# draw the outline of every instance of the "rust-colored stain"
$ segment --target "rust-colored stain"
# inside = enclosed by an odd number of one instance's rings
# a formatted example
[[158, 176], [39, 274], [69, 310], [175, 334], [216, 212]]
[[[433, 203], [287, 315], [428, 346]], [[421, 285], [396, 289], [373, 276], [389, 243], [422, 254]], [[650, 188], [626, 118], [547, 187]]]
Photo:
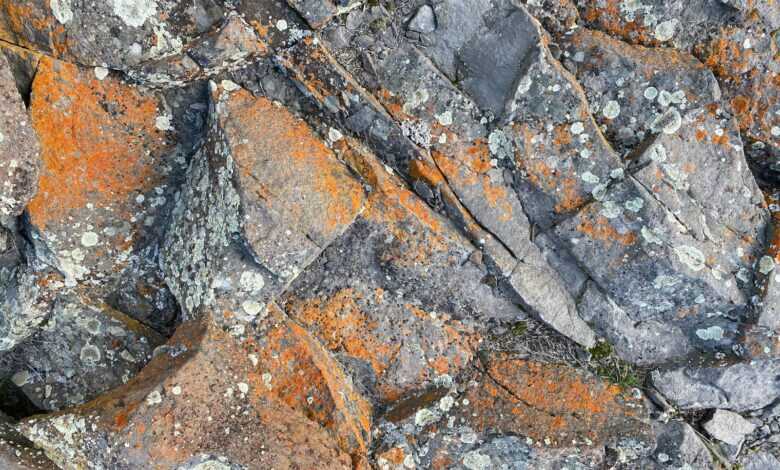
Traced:
[[633, 401], [619, 387], [607, 384], [595, 377], [584, 374], [573, 368], [563, 365], [545, 364], [509, 358], [491, 361], [487, 369], [489, 376], [483, 375], [479, 387], [470, 390], [466, 395], [471, 403], [465, 411], [469, 416], [470, 423], [475, 429], [517, 433], [539, 440], [549, 439], [552, 447], [572, 445], [570, 440], [588, 438], [597, 445], [607, 439], [614, 428], [619, 428], [638, 417], [641, 407], [626, 406]]
[[141, 95], [136, 89], [109, 78], [99, 82], [90, 70], [81, 70], [75, 65], [44, 57], [40, 62], [32, 93], [32, 121], [41, 143], [41, 158], [43, 162], [39, 191], [28, 207], [32, 222], [43, 230], [50, 224], [68, 224], [73, 212], [91, 204], [96, 208], [112, 208], [115, 217], [127, 220], [131, 218], [128, 202], [131, 196], [150, 189], [160, 182], [161, 176], [155, 166], [155, 155], [168, 148], [163, 135], [155, 126], [158, 107], [156, 100]]
[[[257, 98], [244, 91], [231, 94], [227, 107], [230, 118], [226, 124], [226, 132], [233, 146], [233, 155], [246, 190], [251, 191], [270, 204], [292, 223], [310, 224], [316, 219], [318, 227], [326, 236], [337, 232], [351, 222], [362, 206], [364, 195], [359, 183], [349, 175], [345, 166], [337, 160], [331, 151], [306, 123], [292, 115], [287, 109], [276, 105], [266, 98]], [[293, 195], [307, 194], [307, 201]], [[269, 169], [274, 175], [270, 177], [261, 168]], [[294, 181], [298, 184], [281, 184], [282, 181]]]
[[610, 244], [617, 242], [623, 245], [631, 245], [635, 243], [637, 239], [635, 232], [629, 232], [624, 234], [620, 233], [612, 226], [607, 218], [601, 215], [596, 216], [594, 221], [593, 214], [586, 214], [586, 217], [577, 225], [576, 230], [584, 234], [590, 238]]

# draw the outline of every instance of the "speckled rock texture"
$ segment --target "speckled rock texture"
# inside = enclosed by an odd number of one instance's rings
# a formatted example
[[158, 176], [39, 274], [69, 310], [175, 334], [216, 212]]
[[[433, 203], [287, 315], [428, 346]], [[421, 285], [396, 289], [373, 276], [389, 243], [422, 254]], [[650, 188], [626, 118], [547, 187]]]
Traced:
[[780, 466], [780, 86], [780, 2], [771, 0], [0, 0], [0, 468], [85, 470], [424, 469], [774, 469]]

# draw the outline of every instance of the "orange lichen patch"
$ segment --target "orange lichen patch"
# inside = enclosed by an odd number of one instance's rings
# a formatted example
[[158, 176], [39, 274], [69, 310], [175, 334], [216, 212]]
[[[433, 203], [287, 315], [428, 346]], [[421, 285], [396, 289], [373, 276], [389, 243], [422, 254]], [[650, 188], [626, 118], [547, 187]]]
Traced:
[[611, 244], [616, 242], [626, 246], [634, 244], [637, 239], [635, 232], [622, 233], [618, 232], [611, 224], [607, 218], [602, 215], [596, 215], [593, 208], [588, 208], [581, 222], [577, 225], [576, 229], [590, 238], [596, 240]]
[[43, 231], [50, 225], [70, 224], [76, 212], [90, 206], [112, 210], [112, 217], [128, 221], [133, 217], [131, 197], [150, 190], [161, 181], [162, 176], [156, 166], [156, 157], [169, 148], [162, 133], [155, 127], [158, 105], [157, 100], [141, 95], [136, 89], [110, 78], [98, 81], [91, 70], [81, 70], [75, 65], [43, 57], [34, 82], [31, 105], [33, 125], [40, 139], [43, 165], [40, 180], [40, 190], [29, 206], [31, 221]]
[[660, 43], [653, 37], [653, 31], [644, 25], [642, 15], [637, 15], [636, 19], [632, 21], [626, 20], [621, 14], [621, 0], [607, 0], [604, 2], [586, 2], [581, 11], [582, 17], [589, 23], [598, 25], [599, 29], [606, 32], [611, 35], [620, 37], [630, 42], [642, 44], [648, 46], [654, 46]]
[[728, 79], [737, 84], [741, 83], [742, 79], [741, 74], [747, 71], [749, 64], [749, 59], [752, 54], [752, 50], [742, 48], [740, 44], [728, 38], [736, 31], [732, 28], [724, 28], [721, 35], [715, 38], [708, 44], [704, 46], [703, 61], [715, 74], [721, 78]]
[[435, 326], [433, 336], [417, 337], [412, 342], [420, 341], [426, 361], [420, 362], [413, 374], [406, 374], [403, 382], [397, 382], [393, 375], [397, 358], [409, 353], [416, 354], [418, 349], [403, 351], [407, 347], [407, 341], [388, 341], [387, 326], [382, 319], [386, 316], [393, 319], [396, 325], [392, 335], [401, 337], [419, 335], [423, 324], [434, 322], [428, 313], [411, 306], [396, 306], [391, 299], [374, 305], [375, 296], [373, 292], [366, 298], [358, 291], [351, 289], [341, 289], [328, 297], [307, 299], [289, 298], [285, 306], [289, 315], [308, 329], [322, 342], [328, 350], [340, 352], [370, 364], [377, 378], [377, 391], [382, 402], [389, 403], [422, 386], [437, 374], [446, 373], [453, 374], [465, 367], [470, 360], [477, 336], [469, 329], [455, 321]]
[[405, 457], [405, 453], [403, 449], [399, 447], [395, 447], [385, 451], [377, 454], [377, 462], [381, 462], [383, 460], [398, 466], [402, 465]]
[[[344, 453], [326, 430], [287, 405], [256, 394], [250, 389], [247, 394], [241, 393], [240, 384], [247, 383], [253, 368], [246, 351], [232, 338], [209, 320], [183, 323], [169, 343], [174, 348], [185, 346], [185, 352], [174, 357], [166, 352], [158, 355], [131, 381], [91, 402], [67, 412], [77, 416], [85, 416], [90, 424], [84, 432], [96, 436], [107, 436], [107, 445], [111, 447], [110, 457], [133, 462], [141, 468], [175, 468], [201, 453], [219, 454], [232, 461], [250, 463], [253, 468], [313, 468], [317, 467], [346, 469], [353, 468], [350, 456]], [[47, 429], [55, 443], [60, 438], [56, 425], [46, 424], [53, 414], [35, 422], [37, 429]], [[68, 460], [69, 464], [78, 466], [84, 462]], [[149, 400], [150, 395], [158, 393], [158, 400]]]
[[352, 356], [367, 361], [372, 367], [377, 376], [381, 376], [389, 366], [401, 345], [385, 343], [371, 332], [378, 326], [358, 306], [361, 295], [351, 289], [344, 289], [323, 300], [313, 299], [302, 301], [295, 301], [288, 304], [287, 312], [306, 327], [318, 332], [318, 336], [330, 351], [343, 351]]
[[269, 308], [269, 315], [275, 324], [260, 340], [261, 344], [249, 348], [258, 354], [258, 365], [254, 372], [250, 372], [249, 377], [253, 392], [260, 396], [282, 402], [331, 431], [339, 442], [340, 447], [354, 457], [366, 454], [370, 437], [371, 415], [372, 411], [370, 403], [357, 393], [341, 366], [334, 360], [318, 341], [303, 328], [286, 317], [273, 303]]
[[422, 160], [415, 159], [410, 161], [409, 168], [410, 177], [415, 180], [420, 180], [435, 188], [444, 183], [444, 177], [435, 166]]
[[580, 207], [586, 203], [587, 199], [581, 190], [580, 185], [576, 178], [572, 177], [566, 177], [561, 180], [561, 195], [558, 204], [557, 202], [553, 210], [557, 213], [564, 213], [572, 211]]
[[617, 386], [606, 384], [597, 378], [563, 365], [544, 364], [508, 358], [500, 355], [491, 361], [477, 388], [471, 389], [467, 394], [470, 404], [464, 412], [468, 417], [469, 423], [475, 430], [521, 434], [537, 440], [548, 439], [552, 446], [570, 446], [573, 438], [581, 441], [587, 439], [598, 445], [617, 432], [631, 435], [641, 427], [642, 403], [630, 397]]
[[[362, 206], [364, 195], [360, 185], [305, 122], [298, 119], [287, 110], [262, 97], [256, 98], [244, 90], [231, 94], [226, 107], [229, 116], [224, 125], [241, 178], [244, 190], [273, 207], [289, 225], [299, 228], [304, 233], [315, 231], [327, 238], [338, 233], [350, 224]], [[306, 193], [306, 199], [299, 196]]]
[[[20, 2], [16, 0], [0, 0], [0, 39], [21, 45], [27, 48], [34, 49], [43, 48], [48, 51], [55, 46], [64, 31], [50, 12], [43, 8], [38, 7], [32, 2]], [[30, 41], [29, 37], [46, 38], [48, 42], [42, 43], [34, 43]], [[31, 35], [32, 30], [35, 34]]]

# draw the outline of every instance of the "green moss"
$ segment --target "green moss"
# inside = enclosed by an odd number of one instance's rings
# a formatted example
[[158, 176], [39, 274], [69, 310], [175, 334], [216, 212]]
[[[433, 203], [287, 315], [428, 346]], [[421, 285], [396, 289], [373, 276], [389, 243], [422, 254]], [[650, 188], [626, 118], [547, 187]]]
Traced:
[[591, 364], [592, 368], [597, 375], [606, 380], [622, 387], [640, 387], [643, 381], [640, 372], [632, 365], [622, 360], [615, 355], [612, 346], [606, 341], [598, 343], [592, 348], [589, 351], [591, 355]]
[[613, 350], [610, 344], [605, 341], [601, 341], [603, 342], [599, 342], [589, 350], [593, 360], [598, 361], [605, 359], [612, 355]]
[[515, 336], [521, 336], [525, 334], [528, 330], [528, 326], [526, 322], [522, 321], [519, 321], [512, 326], [510, 330], [511, 334]]

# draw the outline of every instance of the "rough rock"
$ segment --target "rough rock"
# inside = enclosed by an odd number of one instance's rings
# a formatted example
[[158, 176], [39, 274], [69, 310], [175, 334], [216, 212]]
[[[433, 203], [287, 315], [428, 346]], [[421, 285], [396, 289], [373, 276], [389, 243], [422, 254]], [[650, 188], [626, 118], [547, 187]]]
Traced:
[[167, 236], [163, 256], [166, 280], [187, 312], [191, 314], [198, 306], [209, 302], [213, 264], [232, 236], [242, 236], [253, 258], [283, 284], [288, 284], [331, 242], [348, 227], [362, 206], [363, 190], [310, 128], [287, 111], [262, 98], [255, 99], [245, 91], [227, 91], [223, 85], [215, 94], [211, 105], [214, 111], [205, 150], [193, 158], [184, 190], [178, 197], [173, 224]]
[[319, 29], [333, 17], [337, 12], [336, 7], [331, 0], [288, 0], [288, 3], [299, 12], [312, 28]]
[[[468, 260], [475, 250], [452, 226], [418, 200], [369, 155], [354, 155], [373, 189], [365, 208], [348, 230], [325, 250], [318, 260], [296, 279], [285, 296], [284, 307], [290, 316], [312, 331], [330, 350], [339, 351], [369, 371], [368, 377], [376, 381], [374, 393], [380, 402], [386, 403], [435, 384], [443, 376], [454, 376], [471, 361], [479, 335], [474, 330], [475, 323], [493, 318], [506, 320], [524, 318], [524, 312], [486, 283], [484, 268]], [[361, 250], [349, 249], [360, 240]]]
[[768, 470], [776, 468], [780, 465], [780, 461], [773, 454], [766, 452], [757, 452], [749, 454], [740, 462], [745, 470]]
[[0, 416], [0, 464], [4, 469], [11, 470], [53, 470], [57, 468], [44, 454], [42, 450], [35, 448], [32, 443], [21, 435], [15, 428], [15, 422], [10, 418], [4, 414]]
[[636, 460], [652, 451], [654, 439], [641, 403], [616, 386], [609, 385], [590, 375], [577, 373], [565, 366], [538, 363], [500, 354], [490, 356], [482, 369], [473, 371], [463, 383], [463, 387], [451, 386], [444, 392], [420, 403], [425, 405], [410, 416], [388, 415], [389, 421], [380, 426], [378, 461], [380, 468], [398, 468], [407, 461], [424, 468], [447, 468], [459, 462], [466, 468], [495, 468], [502, 463], [521, 468], [557, 468], [569, 466], [576, 468], [597, 468], [606, 462], [605, 450], [624, 453], [622, 459]]
[[100, 80], [92, 69], [84, 69], [69, 63], [43, 58], [39, 66], [34, 83], [31, 105], [33, 125], [41, 141], [42, 168], [39, 191], [28, 206], [29, 220], [53, 257], [53, 266], [64, 274], [68, 285], [86, 285], [103, 296], [109, 295], [144, 246], [150, 243], [150, 230], [174, 188], [169, 186], [166, 177], [182, 165], [175, 160], [170, 135], [170, 120], [162, 100], [109, 75]]
[[666, 423], [654, 423], [657, 435], [656, 449], [642, 464], [648, 468], [665, 468], [669, 466], [677, 468], [683, 468], [687, 465], [693, 468], [715, 468], [715, 462], [710, 451], [690, 425], [682, 421], [674, 421]]
[[282, 468], [298, 465], [308, 467], [323, 465], [329, 468], [351, 468], [351, 461], [322, 427], [280, 402], [267, 399], [262, 371], [252, 363], [252, 345], [240, 345], [205, 319], [183, 324], [167, 344], [135, 379], [96, 400], [61, 413], [31, 418], [20, 424], [21, 431], [59, 465], [69, 468], [86, 468], [93, 466], [141, 467], [159, 465], [174, 468], [193, 464], [192, 458], [201, 454], [214, 455], [246, 468]]
[[195, 38], [220, 20], [225, 11], [223, 2], [219, 0], [198, 0], [194, 2], [185, 2], [177, 0], [119, 0], [97, 4], [60, 0], [50, 2], [46, 0], [34, 0], [26, 3], [4, 2], [1, 7], [0, 39], [88, 66], [100, 66], [114, 69], [125, 70], [150, 60], [179, 51]]
[[11, 381], [22, 391], [34, 405], [43, 410], [59, 410], [91, 400], [106, 391], [128, 381], [151, 359], [153, 349], [164, 342], [162, 337], [150, 329], [105, 305], [90, 305], [72, 295], [55, 299], [53, 310], [39, 331], [14, 350]]
[[763, 408], [771, 404], [780, 394], [780, 385], [777, 374], [780, 363], [775, 359], [763, 359], [721, 367], [699, 368], [681, 368], [665, 371], [654, 371], [650, 376], [652, 385], [674, 404], [682, 409], [693, 410], [716, 408], [734, 411], [739, 413]]
[[739, 446], [747, 435], [754, 431], [756, 427], [754, 424], [748, 421], [738, 414], [730, 411], [717, 409], [711, 418], [703, 424], [703, 428], [714, 438], [733, 446]]
[[16, 85], [9, 62], [4, 55], [0, 54], [0, 174], [2, 180], [0, 184], [0, 216], [15, 216], [21, 213], [37, 190], [40, 165], [39, 146], [38, 139], [31, 125], [31, 121]]

